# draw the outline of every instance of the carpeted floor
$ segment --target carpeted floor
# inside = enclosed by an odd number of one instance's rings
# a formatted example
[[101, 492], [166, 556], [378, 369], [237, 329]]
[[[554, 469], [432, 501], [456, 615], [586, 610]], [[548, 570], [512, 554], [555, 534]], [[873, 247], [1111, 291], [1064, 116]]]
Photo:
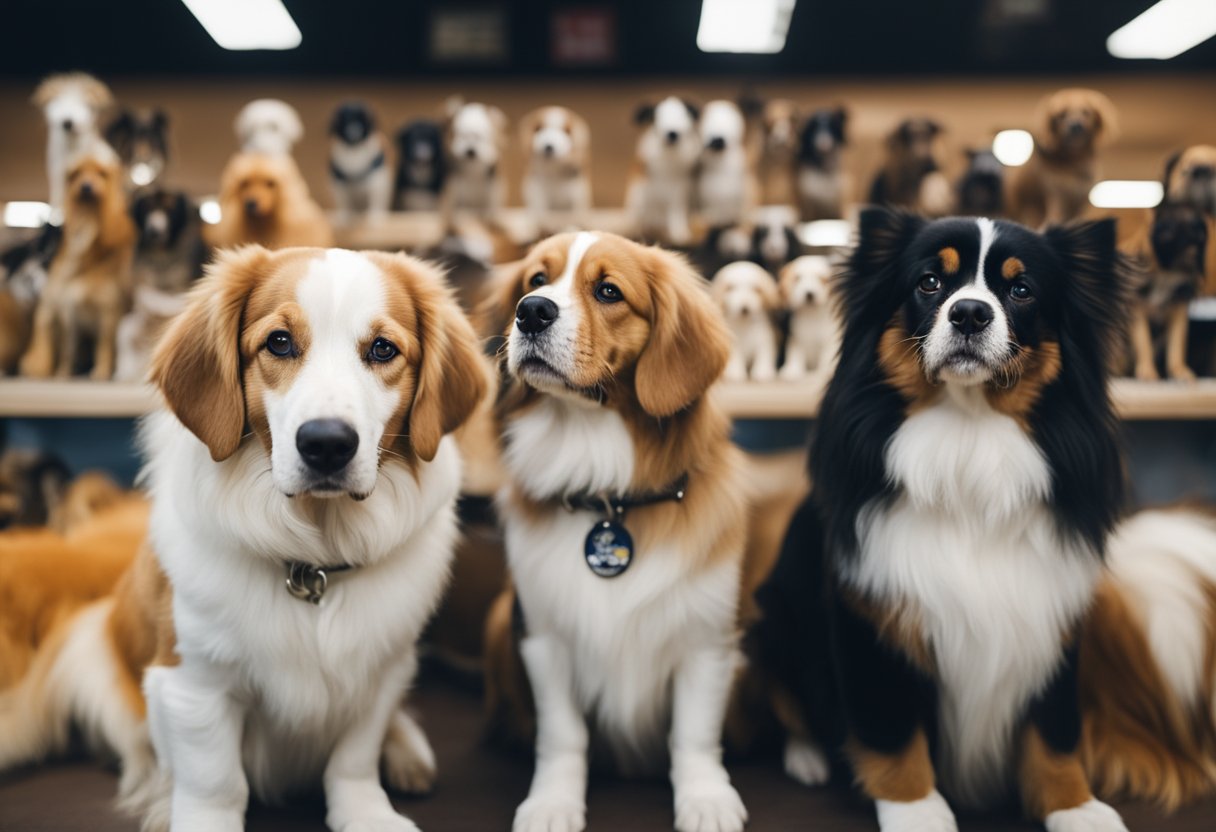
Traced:
[[[396, 805], [426, 832], [508, 832], [515, 805], [525, 796], [531, 772], [528, 759], [486, 747], [480, 740], [479, 698], [475, 693], [447, 681], [431, 679], [415, 694], [414, 702], [436, 751], [440, 766], [440, 779], [434, 794], [422, 799], [395, 798]], [[116, 785], [115, 774], [87, 760], [53, 765], [0, 777], [0, 832], [136, 832], [138, 825], [115, 812], [111, 805]], [[752, 816], [748, 832], [856, 832], [877, 830], [872, 807], [841, 789], [806, 789], [785, 778], [776, 759], [732, 765], [732, 776]], [[661, 832], [672, 829], [671, 789], [665, 781], [632, 782], [609, 780], [592, 782], [589, 797], [589, 829], [593, 832]], [[1168, 819], [1146, 806], [1122, 806], [1130, 832], [1216, 832], [1216, 801], [1189, 808]], [[324, 813], [320, 801], [280, 809], [252, 808], [248, 826], [251, 832], [307, 831], [322, 832]], [[1034, 829], [1034, 825], [1008, 818], [962, 818], [960, 832], [1014, 832]]]

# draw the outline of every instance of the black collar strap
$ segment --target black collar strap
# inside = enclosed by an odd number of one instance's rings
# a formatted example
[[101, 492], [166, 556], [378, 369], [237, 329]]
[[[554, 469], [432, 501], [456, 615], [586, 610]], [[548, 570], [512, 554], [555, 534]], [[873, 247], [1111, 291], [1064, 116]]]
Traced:
[[319, 566], [301, 562], [292, 561], [286, 563], [286, 588], [291, 595], [299, 599], [307, 601], [315, 605], [319, 605], [327, 589], [329, 575], [354, 569], [353, 565], [345, 564], [330, 566]]
[[682, 502], [685, 496], [689, 478], [686, 472], [665, 489], [661, 491], [612, 497], [604, 493], [567, 495], [561, 498], [561, 504], [569, 511], [588, 511], [603, 512], [606, 516], [619, 519], [623, 517], [627, 510], [669, 501]]

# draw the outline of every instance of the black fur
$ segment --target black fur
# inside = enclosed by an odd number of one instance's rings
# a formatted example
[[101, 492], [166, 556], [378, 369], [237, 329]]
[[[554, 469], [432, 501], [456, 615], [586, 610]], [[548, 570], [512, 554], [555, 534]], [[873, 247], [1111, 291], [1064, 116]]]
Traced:
[[376, 129], [376, 121], [374, 115], [366, 105], [357, 101], [348, 101], [339, 106], [332, 117], [328, 133], [333, 137], [346, 144], [353, 145], [359, 144], [368, 138]]
[[[847, 144], [846, 128], [847, 122], [847, 111], [842, 107], [816, 110], [804, 121], [801, 130], [798, 153], [798, 164], [816, 168], [824, 168], [829, 156]], [[830, 139], [831, 147], [825, 151], [820, 148], [820, 139]]]
[[[407, 123], [396, 133], [397, 156], [398, 160], [394, 187], [393, 210], [404, 210], [405, 206], [407, 193], [414, 192], [434, 201], [436, 208], [442, 191], [446, 173], [445, 151], [442, 126], [437, 122], [421, 119]], [[419, 170], [425, 174], [420, 177]]]
[[958, 185], [958, 210], [960, 214], [991, 217], [998, 217], [1004, 215], [1004, 167], [991, 151], [967, 150], [969, 165]]
[[166, 113], [158, 108], [146, 110], [122, 109], [105, 129], [105, 140], [115, 151], [124, 165], [128, 167], [138, 162], [153, 164], [158, 174], [163, 169], [169, 159], [169, 119]]

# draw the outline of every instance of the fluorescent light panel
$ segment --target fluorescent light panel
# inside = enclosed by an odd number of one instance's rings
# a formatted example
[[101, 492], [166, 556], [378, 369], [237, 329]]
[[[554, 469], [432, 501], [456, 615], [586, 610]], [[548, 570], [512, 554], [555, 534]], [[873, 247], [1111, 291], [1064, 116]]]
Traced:
[[1125, 59], [1151, 59], [1166, 60], [1177, 56], [1216, 35], [1216, 0], [1162, 0], [1111, 34], [1107, 40], [1107, 48], [1111, 55]]
[[298, 47], [302, 40], [301, 32], [281, 0], [181, 0], [220, 47], [230, 50], [286, 50]]
[[697, 37], [697, 47], [704, 52], [718, 52], [772, 54], [781, 52], [785, 45], [795, 0], [703, 0], [700, 22]]
[[5, 204], [3, 219], [6, 226], [12, 228], [40, 228], [50, 219], [51, 211], [49, 204], [44, 202], [30, 201], [13, 201]]
[[799, 237], [804, 244], [810, 247], [830, 247], [845, 246], [850, 243], [851, 225], [847, 220], [818, 220], [803, 224], [799, 229]]
[[1003, 165], [1011, 167], [1021, 166], [1027, 162], [1032, 154], [1034, 147], [1034, 141], [1032, 136], [1027, 130], [1002, 130], [995, 135], [991, 150], [998, 160]]
[[1163, 200], [1164, 190], [1162, 182], [1150, 180], [1106, 180], [1096, 184], [1092, 189], [1089, 196], [1091, 204], [1096, 207], [1109, 209], [1128, 208], [1154, 208]]

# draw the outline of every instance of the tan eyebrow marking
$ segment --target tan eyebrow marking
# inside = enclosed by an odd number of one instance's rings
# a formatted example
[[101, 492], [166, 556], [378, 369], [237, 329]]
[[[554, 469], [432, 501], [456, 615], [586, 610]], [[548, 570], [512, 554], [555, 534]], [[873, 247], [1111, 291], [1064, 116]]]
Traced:
[[939, 251], [938, 255], [942, 265], [943, 271], [948, 275], [954, 275], [959, 271], [961, 260], [958, 251], [952, 247], [946, 247]]
[[1005, 280], [1013, 280], [1025, 273], [1026, 269], [1024, 264], [1018, 257], [1009, 257], [1002, 263], [1001, 274]]

